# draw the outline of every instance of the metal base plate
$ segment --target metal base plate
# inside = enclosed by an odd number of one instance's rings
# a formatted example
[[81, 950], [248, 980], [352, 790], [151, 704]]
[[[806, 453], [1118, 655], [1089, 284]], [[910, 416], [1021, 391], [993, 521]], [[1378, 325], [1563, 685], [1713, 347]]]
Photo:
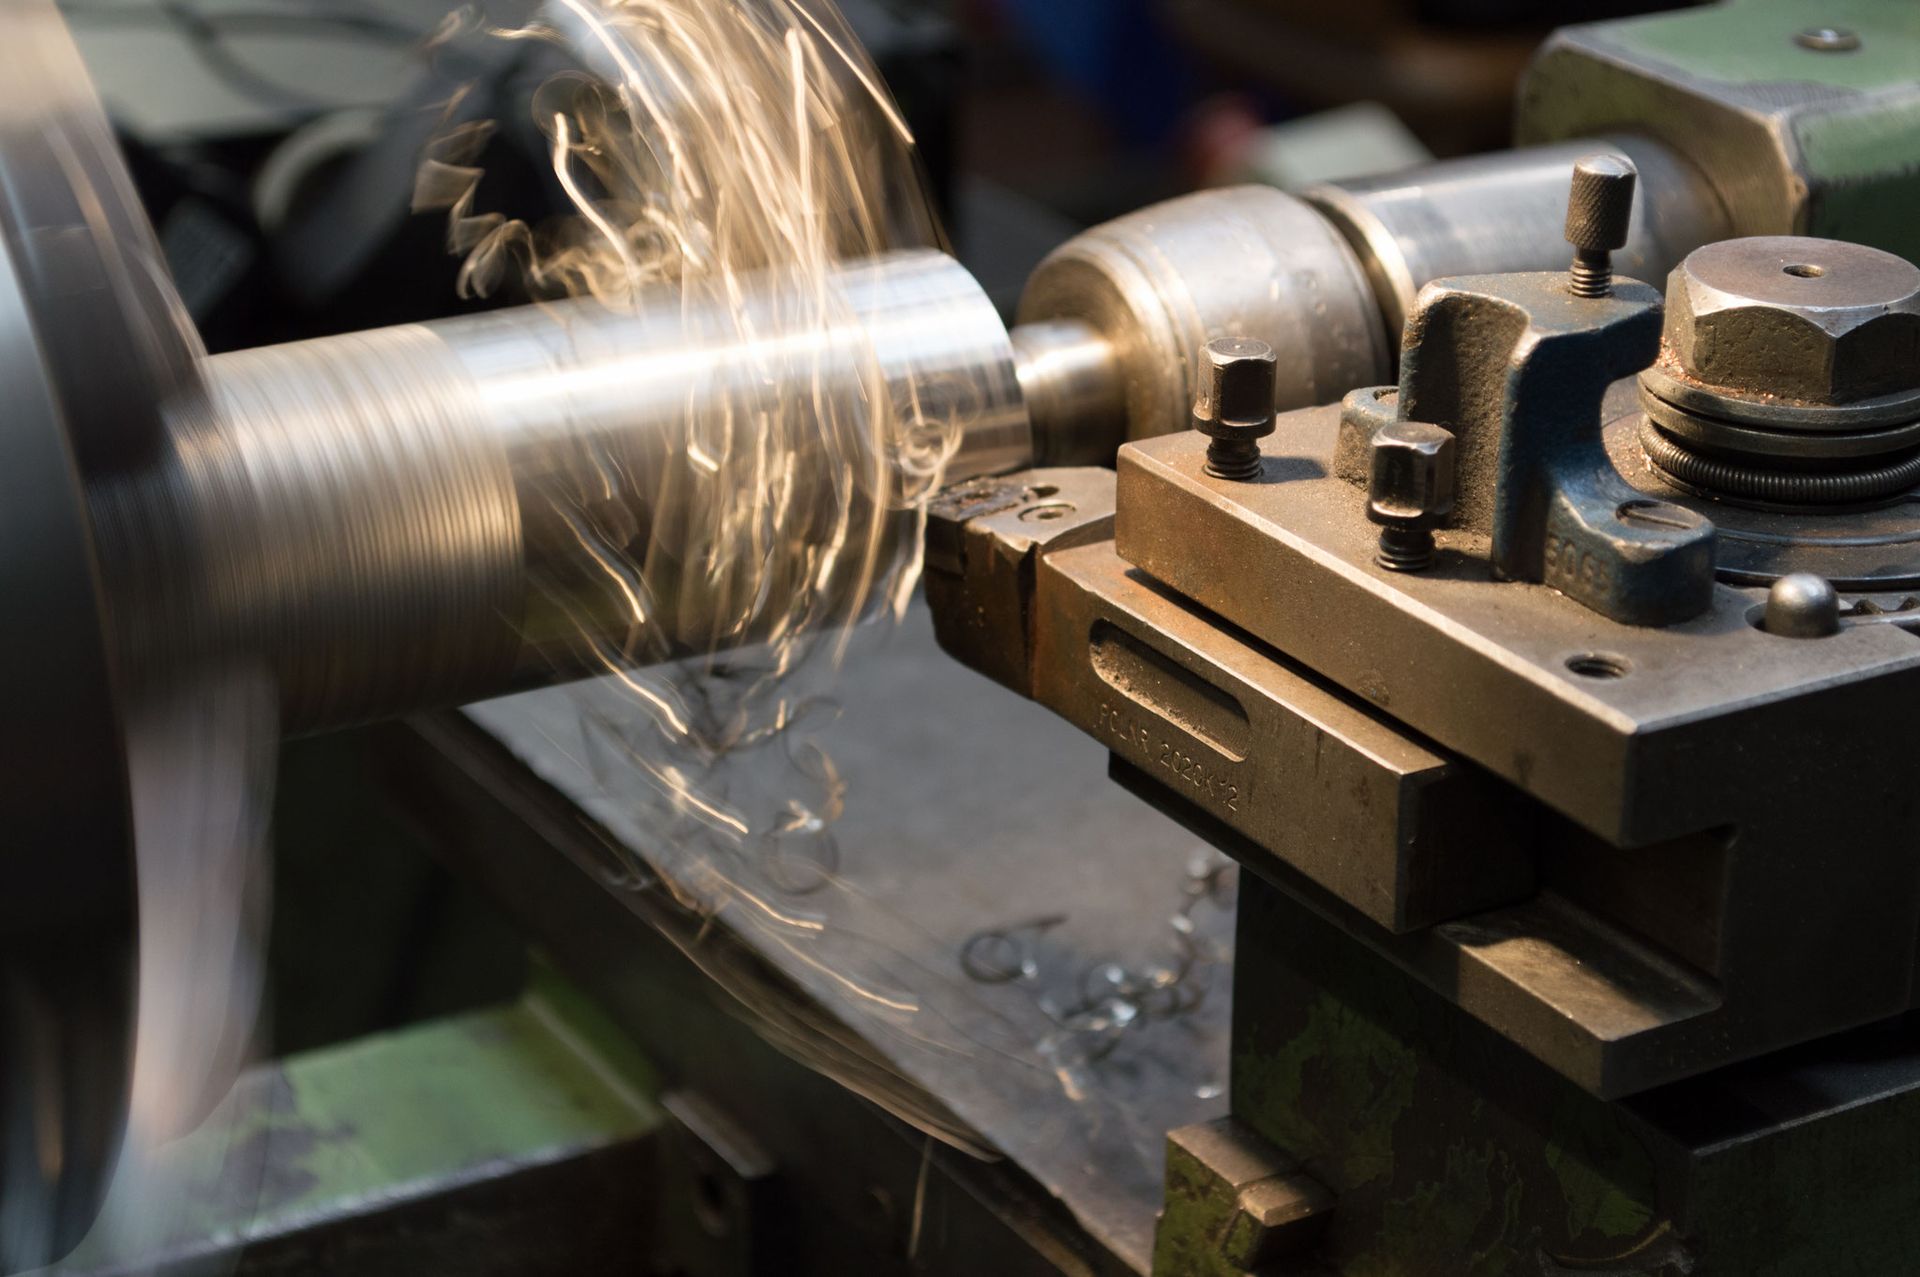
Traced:
[[[1193, 856], [1210, 854], [1176, 825], [1115, 794], [1106, 777], [1105, 750], [1070, 726], [966, 670], [936, 648], [925, 609], [915, 605], [899, 633], [868, 630], [859, 635], [835, 695], [842, 714], [818, 739], [847, 782], [846, 812], [834, 828], [841, 860], [834, 884], [816, 893], [765, 902], [799, 924], [796, 931], [737, 901], [714, 918], [805, 995], [803, 1004], [773, 1006], [721, 976], [730, 1004], [798, 1032], [774, 1034], [786, 1051], [864, 1089], [896, 1113], [913, 1109], [894, 1101], [925, 1093], [1060, 1201], [1116, 1261], [1144, 1272], [1150, 1254], [1166, 1130], [1218, 1114], [1225, 1102], [1229, 904], [1224, 900], [1195, 914], [1198, 941], [1217, 948], [1204, 994], [1177, 1016], [1144, 1019], [1098, 1059], [1087, 1059], [1054, 1015], [1098, 987], [1109, 966], [1136, 967], [1171, 955], [1169, 917], [1180, 905]], [[610, 866], [634, 854], [653, 864], [684, 863], [620, 796], [621, 775], [596, 774], [580, 745], [582, 699], [621, 713], [620, 697], [584, 686], [535, 692], [469, 708], [464, 714], [519, 757], [525, 789], [558, 791], [574, 815], [554, 830], [558, 849], [648, 928], [650, 886], [610, 873]], [[1033, 963], [1032, 974], [982, 982], [977, 937], [1007, 935], [986, 958], [1017, 952]], [[756, 1136], [780, 1145], [792, 1115], [752, 1122]], [[966, 1248], [958, 1235], [922, 1248], [960, 1260]], [[473, 871], [484, 882], [500, 873], [475, 853]], [[671, 1025], [627, 1023], [643, 1041]], [[711, 941], [690, 954], [719, 953]]]

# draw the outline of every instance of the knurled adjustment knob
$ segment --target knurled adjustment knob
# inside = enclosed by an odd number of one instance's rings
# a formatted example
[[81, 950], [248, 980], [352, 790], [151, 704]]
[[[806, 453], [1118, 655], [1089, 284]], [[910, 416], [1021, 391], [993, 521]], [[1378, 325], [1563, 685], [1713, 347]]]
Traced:
[[1610, 296], [1612, 289], [1611, 253], [1626, 245], [1632, 216], [1637, 173], [1631, 162], [1617, 154], [1595, 153], [1575, 162], [1570, 185], [1565, 237], [1576, 251], [1569, 275], [1569, 288], [1576, 296], [1594, 298]]

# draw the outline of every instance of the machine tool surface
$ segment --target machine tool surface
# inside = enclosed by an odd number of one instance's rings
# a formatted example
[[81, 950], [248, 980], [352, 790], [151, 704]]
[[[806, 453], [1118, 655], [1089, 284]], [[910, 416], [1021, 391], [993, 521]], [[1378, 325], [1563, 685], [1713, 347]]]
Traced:
[[[1108, 964], [1139, 965], [1174, 936], [1168, 925], [1198, 843], [1170, 820], [1131, 801], [1115, 802], [1100, 745], [1037, 706], [1005, 697], [937, 650], [925, 608], [916, 604], [895, 633], [870, 628], [858, 642], [834, 695], [844, 712], [820, 739], [848, 782], [846, 810], [837, 826], [843, 884], [791, 904], [902, 947], [893, 955], [947, 1022], [927, 1031], [939, 1043], [930, 1050], [916, 1024], [901, 1032], [830, 969], [808, 965], [804, 951], [756, 946], [827, 1011], [858, 1030], [910, 1081], [940, 1097], [984, 1139], [1057, 1194], [1092, 1232], [1124, 1259], [1144, 1268], [1159, 1198], [1164, 1131], [1218, 1112], [1226, 1080], [1230, 909], [1210, 911], [1196, 921], [1222, 949], [1204, 996], [1191, 1010], [1132, 1031], [1082, 1077], [1053, 1072], [1044, 1043], [1061, 1032], [1038, 998], [1070, 999], [1083, 976]], [[615, 703], [612, 692], [586, 689], [537, 691], [473, 706], [465, 713], [623, 843], [644, 856], [661, 850], [625, 804], [582, 765], [580, 696]], [[1033, 948], [1038, 981], [976, 982], [963, 972], [962, 953], [975, 936], [1064, 914]]]

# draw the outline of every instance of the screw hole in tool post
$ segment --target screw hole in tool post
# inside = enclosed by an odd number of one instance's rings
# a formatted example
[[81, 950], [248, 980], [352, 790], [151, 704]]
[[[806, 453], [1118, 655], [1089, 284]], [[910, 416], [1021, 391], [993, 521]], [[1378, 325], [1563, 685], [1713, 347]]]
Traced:
[[1059, 490], [1057, 486], [1049, 484], [1042, 484], [1029, 489], [1029, 496], [1036, 499], [1050, 498], [1056, 495]]
[[1047, 504], [1029, 507], [1021, 512], [1019, 517], [1023, 521], [1054, 521], [1073, 513], [1076, 508], [1071, 502], [1056, 502]]
[[1820, 265], [1808, 263], [1795, 263], [1786, 265], [1782, 268], [1784, 274], [1799, 278], [1818, 278], [1826, 275], [1826, 269]]
[[1856, 50], [1862, 45], [1858, 34], [1845, 28], [1829, 27], [1816, 27], [1801, 31], [1795, 37], [1795, 43], [1806, 49], [1821, 52], [1844, 52]]
[[1631, 671], [1631, 664], [1626, 657], [1615, 653], [1594, 652], [1577, 654], [1567, 658], [1565, 662], [1566, 668], [1576, 675], [1587, 678], [1611, 680], [1625, 677]]

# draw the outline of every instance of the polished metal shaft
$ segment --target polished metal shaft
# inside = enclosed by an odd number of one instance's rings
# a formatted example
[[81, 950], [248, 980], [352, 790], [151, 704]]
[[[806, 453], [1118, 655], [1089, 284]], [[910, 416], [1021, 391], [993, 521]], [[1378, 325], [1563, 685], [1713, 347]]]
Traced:
[[[310, 730], [471, 699], [622, 660], [656, 660], [714, 644], [767, 638], [744, 615], [787, 615], [767, 603], [770, 590], [843, 590], [856, 611], [868, 556], [838, 543], [862, 517], [878, 527], [904, 487], [888, 478], [882, 439], [897, 439], [901, 456], [945, 452], [949, 480], [1022, 466], [1034, 453], [1006, 329], [973, 279], [950, 258], [922, 252], [844, 268], [826, 287], [835, 303], [825, 312], [784, 285], [748, 285], [738, 296], [695, 306], [675, 292], [619, 312], [585, 299], [214, 356], [202, 364], [205, 398], [174, 405], [170, 454], [161, 466], [101, 484], [91, 496], [121, 662], [133, 672], [254, 661], [278, 677], [288, 729]], [[751, 575], [702, 554], [706, 520], [745, 516], [726, 503], [783, 502], [775, 535], [791, 539], [794, 553], [758, 555], [776, 569]], [[713, 478], [779, 424], [788, 449], [761, 492], [730, 491]]]

